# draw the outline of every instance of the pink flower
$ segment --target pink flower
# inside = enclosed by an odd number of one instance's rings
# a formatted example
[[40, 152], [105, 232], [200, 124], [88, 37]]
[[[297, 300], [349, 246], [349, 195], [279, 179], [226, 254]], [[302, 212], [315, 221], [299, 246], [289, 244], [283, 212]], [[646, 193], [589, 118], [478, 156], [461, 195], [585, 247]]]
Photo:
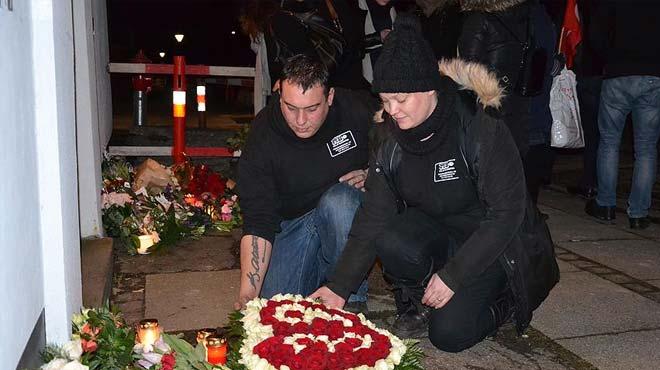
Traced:
[[123, 206], [127, 203], [131, 203], [134, 201], [128, 193], [122, 193], [112, 192], [110, 193], [104, 193], [102, 196], [102, 200], [103, 208], [106, 209], [114, 205]]
[[224, 214], [230, 214], [232, 213], [232, 209], [229, 205], [225, 204], [221, 207], [221, 213]]
[[227, 214], [223, 213], [222, 215], [221, 213], [221, 221], [228, 222], [232, 220], [232, 216], [231, 214]]

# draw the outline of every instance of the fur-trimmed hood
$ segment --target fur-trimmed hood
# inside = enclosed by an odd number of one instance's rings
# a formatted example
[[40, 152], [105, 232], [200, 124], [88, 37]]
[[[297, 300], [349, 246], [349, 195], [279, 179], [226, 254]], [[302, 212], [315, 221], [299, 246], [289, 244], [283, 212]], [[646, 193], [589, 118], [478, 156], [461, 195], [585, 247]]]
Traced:
[[496, 75], [488, 70], [484, 65], [474, 62], [469, 62], [459, 58], [452, 59], [442, 59], [439, 63], [439, 70], [441, 74], [450, 78], [459, 85], [459, 89], [470, 90], [476, 94], [478, 102], [485, 107], [500, 108], [502, 100], [504, 96], [504, 90], [499, 84]]
[[[443, 59], [438, 63], [440, 74], [449, 77], [458, 85], [459, 89], [472, 91], [476, 94], [478, 102], [485, 108], [492, 108], [497, 109], [501, 107], [502, 100], [504, 97], [504, 90], [499, 84], [496, 75], [488, 70], [484, 65], [474, 62], [469, 62], [459, 58]], [[375, 113], [373, 118], [375, 122], [383, 122], [383, 108]]]
[[461, 8], [462, 11], [468, 11], [495, 12], [503, 11], [528, 1], [529, 0], [460, 0]]

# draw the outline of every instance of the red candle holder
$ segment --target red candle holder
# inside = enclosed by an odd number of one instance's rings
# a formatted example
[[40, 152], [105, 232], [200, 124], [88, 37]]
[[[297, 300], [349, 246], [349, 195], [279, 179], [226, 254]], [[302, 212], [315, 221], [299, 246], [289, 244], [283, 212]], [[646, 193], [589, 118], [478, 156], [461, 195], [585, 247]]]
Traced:
[[227, 360], [227, 344], [225, 339], [217, 336], [208, 336], [206, 339], [207, 359], [207, 363], [208, 362], [215, 365], [224, 365]]

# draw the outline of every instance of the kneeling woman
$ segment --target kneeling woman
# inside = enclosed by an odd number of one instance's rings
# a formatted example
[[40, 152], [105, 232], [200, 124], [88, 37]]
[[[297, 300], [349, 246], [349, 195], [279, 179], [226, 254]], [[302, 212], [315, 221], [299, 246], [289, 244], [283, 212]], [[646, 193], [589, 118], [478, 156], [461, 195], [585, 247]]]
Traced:
[[373, 89], [380, 95], [386, 113], [384, 123], [380, 124], [380, 141], [371, 160], [364, 201], [355, 218], [346, 248], [330, 280], [311, 296], [320, 298], [329, 306], [342, 307], [347, 296], [358, 287], [377, 257], [381, 260], [385, 277], [394, 287], [398, 315], [391, 331], [402, 337], [416, 337], [428, 333], [431, 342], [442, 350], [454, 352], [469, 348], [491, 334], [513, 315], [520, 334], [529, 325], [532, 312], [545, 298], [559, 277], [550, 235], [538, 211], [528, 199], [522, 166], [516, 146], [506, 126], [487, 114], [487, 110], [498, 107], [502, 93], [495, 77], [482, 66], [457, 60], [441, 63], [440, 70], [429, 46], [421, 34], [415, 17], [402, 15], [397, 19], [394, 29], [386, 41], [374, 73]]

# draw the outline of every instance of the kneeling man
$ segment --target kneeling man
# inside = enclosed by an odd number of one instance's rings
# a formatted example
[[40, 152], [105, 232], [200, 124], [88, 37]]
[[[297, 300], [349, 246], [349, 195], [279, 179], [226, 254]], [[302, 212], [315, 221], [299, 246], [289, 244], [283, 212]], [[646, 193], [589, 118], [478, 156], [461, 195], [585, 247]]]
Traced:
[[[368, 136], [373, 114], [378, 108], [377, 100], [368, 93], [330, 88], [328, 84], [328, 72], [323, 63], [305, 55], [297, 55], [288, 60], [283, 69], [279, 96], [258, 114], [252, 125], [250, 134], [240, 160], [238, 188], [244, 219], [244, 234], [240, 242], [241, 280], [237, 307], [258, 296], [269, 298], [276, 293], [293, 293], [308, 295], [321, 285], [343, 250], [355, 213], [360, 202], [368, 165]], [[366, 284], [362, 284], [357, 293], [347, 301], [363, 310], [366, 300]]]

